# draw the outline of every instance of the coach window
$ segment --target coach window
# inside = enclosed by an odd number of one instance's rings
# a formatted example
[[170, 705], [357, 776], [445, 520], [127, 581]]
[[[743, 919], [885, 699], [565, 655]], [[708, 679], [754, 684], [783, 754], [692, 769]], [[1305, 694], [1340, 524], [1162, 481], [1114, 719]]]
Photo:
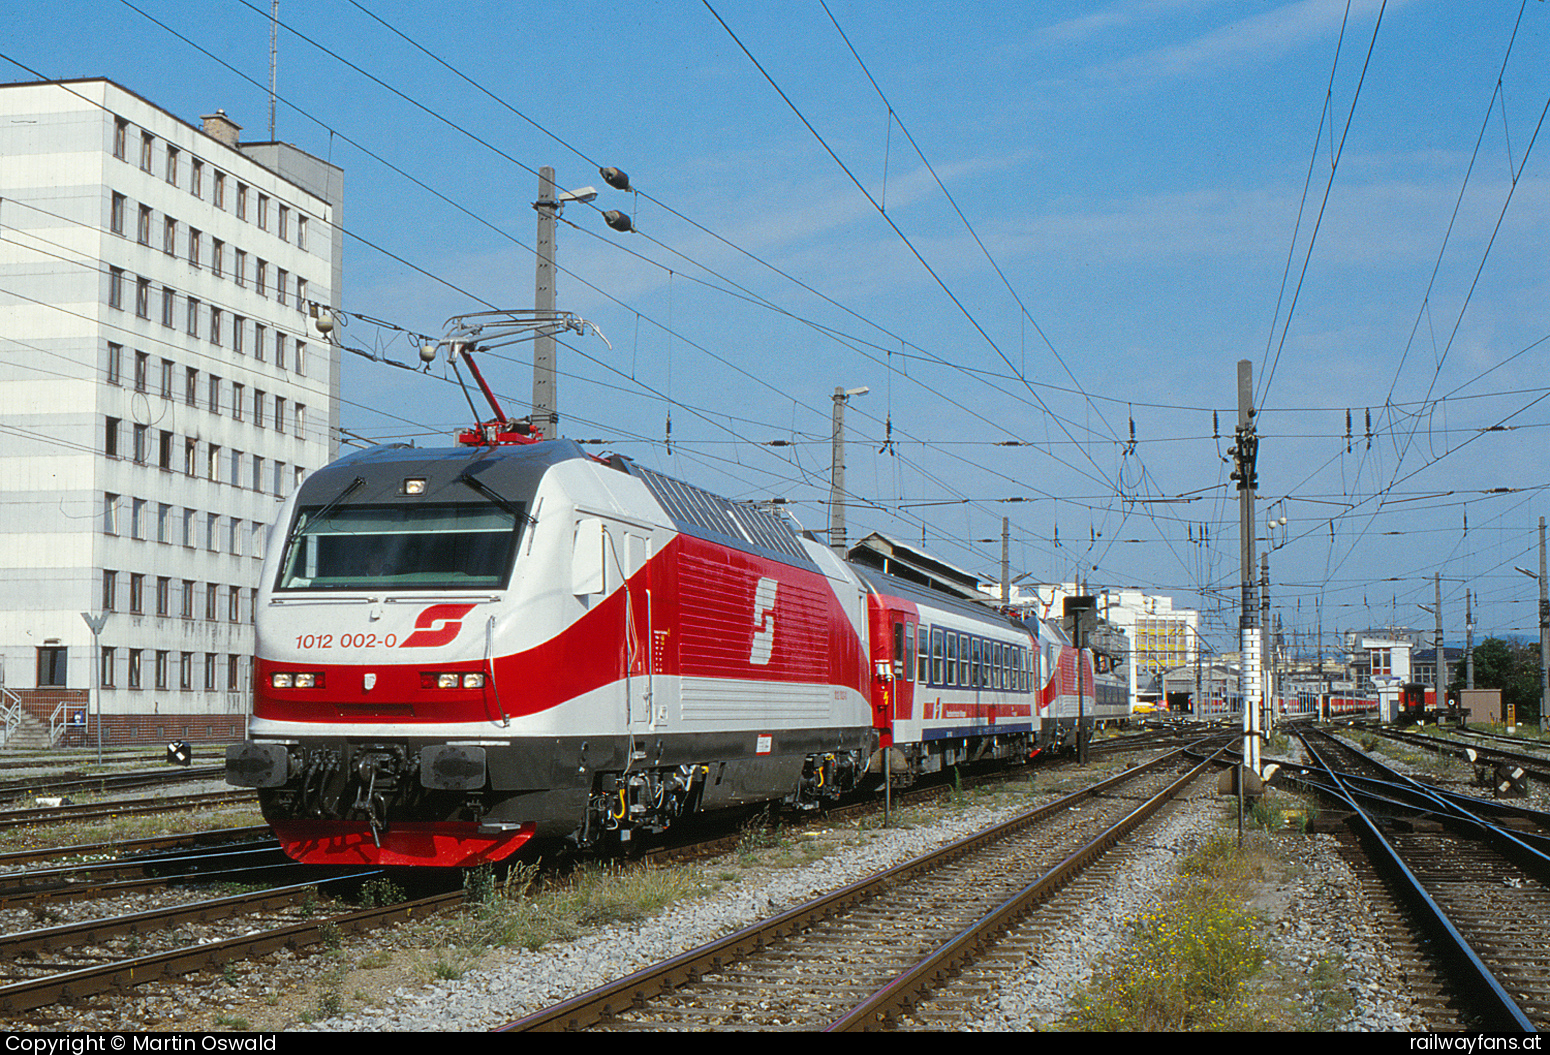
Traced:
[[983, 677], [984, 673], [983, 645], [983, 640], [975, 636], [971, 641], [970, 688], [983, 688]]
[[894, 672], [897, 680], [907, 680], [914, 667], [914, 635], [908, 624], [901, 622], [894, 622], [895, 638]]
[[928, 682], [929, 652], [929, 640], [928, 629], [924, 626], [918, 625], [916, 630], [917, 646], [916, 652], [917, 658], [917, 664], [915, 680], [919, 683], [924, 684]]
[[[950, 686], [956, 684], [957, 654], [957, 636], [949, 632], [945, 638], [945, 670], [937, 670], [937, 684]], [[940, 643], [937, 647], [937, 656], [942, 655]]]
[[944, 684], [944, 649], [943, 634], [940, 629], [932, 629], [930, 633], [931, 653], [931, 667], [929, 680], [931, 684], [939, 686]]

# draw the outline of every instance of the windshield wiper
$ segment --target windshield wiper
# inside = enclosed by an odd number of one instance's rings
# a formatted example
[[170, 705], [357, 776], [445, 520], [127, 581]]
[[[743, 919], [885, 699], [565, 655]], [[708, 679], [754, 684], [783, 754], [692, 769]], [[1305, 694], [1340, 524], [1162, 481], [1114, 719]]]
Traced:
[[456, 481], [465, 484], [488, 499], [517, 520], [523, 520], [536, 526], [536, 519], [527, 514], [519, 505], [514, 504], [474, 476], [466, 468]]

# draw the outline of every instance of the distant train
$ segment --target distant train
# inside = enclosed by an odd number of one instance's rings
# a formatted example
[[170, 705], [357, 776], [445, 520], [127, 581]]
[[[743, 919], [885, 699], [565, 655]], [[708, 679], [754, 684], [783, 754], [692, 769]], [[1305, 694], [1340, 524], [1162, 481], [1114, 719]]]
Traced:
[[1124, 719], [1131, 710], [1126, 685], [1103, 655], [1073, 648], [1060, 629], [851, 563], [765, 507], [727, 500], [618, 456], [600, 460], [566, 439], [528, 442], [472, 432], [451, 449], [381, 447], [352, 454], [314, 473], [288, 498], [266, 557], [257, 607], [255, 690], [248, 741], [228, 751], [227, 781], [257, 790], [265, 816], [292, 858], [315, 863], [462, 866], [503, 859], [534, 839], [607, 850], [696, 813], [766, 802], [817, 808], [847, 792], [881, 787], [885, 772], [901, 783], [964, 761], [1021, 760], [1069, 742], [1079, 712], [1093, 725]]

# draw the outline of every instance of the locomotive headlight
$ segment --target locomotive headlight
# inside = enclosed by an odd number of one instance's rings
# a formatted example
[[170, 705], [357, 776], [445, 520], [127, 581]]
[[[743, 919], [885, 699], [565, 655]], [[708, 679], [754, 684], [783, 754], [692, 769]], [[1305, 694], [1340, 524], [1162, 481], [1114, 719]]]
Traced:
[[455, 673], [442, 673], [437, 676], [437, 688], [447, 689], [456, 688], [459, 686], [459, 675]]
[[426, 483], [426, 478], [408, 478], [403, 481], [402, 495], [413, 496], [424, 495]]
[[271, 678], [272, 686], [276, 688], [288, 688], [293, 686], [293, 675], [286, 673], [274, 673]]
[[485, 677], [483, 673], [471, 673], [462, 675], [462, 688], [480, 688], [484, 687]]
[[311, 688], [316, 686], [317, 679], [317, 675], [310, 673], [299, 673], [295, 675], [295, 686], [299, 688]]

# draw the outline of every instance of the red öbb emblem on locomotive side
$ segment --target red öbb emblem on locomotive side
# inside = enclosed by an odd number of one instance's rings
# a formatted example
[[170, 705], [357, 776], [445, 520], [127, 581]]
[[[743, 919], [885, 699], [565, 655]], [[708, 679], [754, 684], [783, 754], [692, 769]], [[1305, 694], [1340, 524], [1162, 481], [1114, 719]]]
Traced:
[[415, 622], [415, 632], [405, 639], [399, 647], [432, 647], [448, 644], [456, 638], [461, 629], [462, 617], [475, 607], [474, 603], [462, 604], [445, 604], [431, 605], [421, 612]]

